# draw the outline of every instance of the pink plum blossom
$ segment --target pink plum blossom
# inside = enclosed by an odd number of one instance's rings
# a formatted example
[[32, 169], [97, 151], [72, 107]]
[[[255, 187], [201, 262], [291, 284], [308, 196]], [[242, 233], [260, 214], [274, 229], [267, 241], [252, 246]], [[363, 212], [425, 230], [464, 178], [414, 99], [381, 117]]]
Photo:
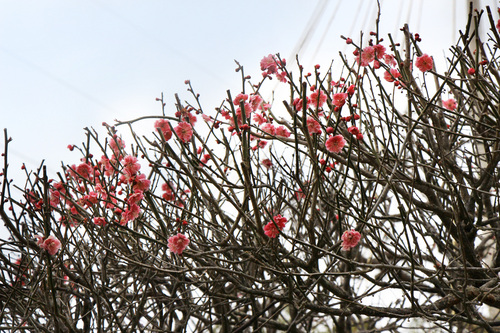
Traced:
[[269, 54], [269, 55], [263, 58], [260, 63], [261, 69], [263, 71], [267, 71], [268, 74], [272, 74], [276, 73], [277, 69], [277, 65], [275, 57], [271, 54]]
[[310, 99], [312, 104], [315, 108], [319, 108], [323, 106], [327, 99], [327, 97], [323, 91], [318, 89], [310, 95]]
[[285, 127], [281, 125], [281, 126], [275, 128], [275, 135], [278, 136], [284, 137], [286, 138], [290, 137], [291, 133]]
[[168, 239], [168, 248], [169, 248], [171, 252], [176, 254], [181, 255], [190, 242], [190, 240], [184, 235], [180, 233], [176, 234], [178, 235], [172, 236]]
[[346, 93], [337, 93], [333, 95], [333, 103], [335, 106], [340, 108], [341, 107], [345, 104], [347, 97], [348, 99], [348, 94]]
[[342, 249], [345, 251], [349, 251], [349, 250], [357, 245], [361, 238], [361, 234], [357, 231], [353, 229], [344, 232], [341, 238], [342, 240]]
[[169, 121], [165, 119], [159, 119], [161, 120], [157, 120], [154, 124], [154, 127], [162, 132], [163, 136], [167, 142], [172, 136], [172, 133]]
[[431, 70], [433, 67], [433, 60], [429, 55], [425, 54], [421, 55], [423, 56], [417, 57], [415, 64], [415, 65], [420, 71], [425, 72]]
[[192, 125], [186, 122], [180, 122], [174, 129], [174, 130], [181, 141], [185, 143], [189, 142], [191, 139], [193, 134]]
[[42, 249], [46, 250], [49, 254], [50, 255], [54, 255], [58, 252], [61, 247], [61, 243], [58, 239], [51, 235], [46, 238], [44, 238], [40, 235], [36, 235], [37, 241], [37, 245]]
[[322, 132], [321, 126], [318, 121], [316, 121], [313, 117], [309, 116], [308, 115], [306, 122], [307, 128], [310, 135], [313, 134], [321, 134]]
[[452, 111], [456, 109], [457, 107], [457, 101], [456, 103], [455, 99], [449, 99], [445, 101], [444, 100], [442, 101], [443, 105], [443, 107], [447, 109]]
[[287, 221], [287, 219], [278, 214], [279, 215], [274, 216], [273, 218], [274, 222], [272, 221], [268, 222], [264, 227], [264, 232], [268, 237], [273, 238], [277, 237], [278, 236], [280, 231], [284, 228]]
[[325, 146], [327, 150], [334, 153], [338, 153], [342, 150], [346, 143], [346, 141], [343, 136], [339, 134], [339, 135], [334, 136], [330, 136], [325, 143]]

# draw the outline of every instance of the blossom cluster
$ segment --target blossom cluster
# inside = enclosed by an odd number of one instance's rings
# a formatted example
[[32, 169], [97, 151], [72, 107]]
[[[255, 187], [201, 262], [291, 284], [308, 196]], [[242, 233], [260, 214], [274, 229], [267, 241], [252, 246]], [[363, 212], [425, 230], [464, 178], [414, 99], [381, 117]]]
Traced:
[[54, 236], [50, 235], [46, 238], [43, 238], [45, 237], [38, 235], [34, 235], [37, 240], [37, 244], [41, 249], [46, 250], [48, 254], [53, 256], [54, 255], [58, 252], [61, 247], [61, 242]]

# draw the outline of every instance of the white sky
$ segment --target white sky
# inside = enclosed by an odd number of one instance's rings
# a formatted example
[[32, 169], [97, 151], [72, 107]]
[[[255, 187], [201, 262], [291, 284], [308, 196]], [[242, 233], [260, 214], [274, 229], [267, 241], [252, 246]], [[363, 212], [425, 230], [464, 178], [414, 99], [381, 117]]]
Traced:
[[[35, 169], [44, 158], [51, 173], [56, 171], [62, 160], [68, 164], [77, 163], [80, 156], [67, 150], [67, 144], [79, 144], [85, 140], [83, 128], [87, 126], [100, 129], [103, 121], [112, 124], [114, 119], [127, 120], [146, 115], [160, 115], [161, 109], [155, 98], [164, 93], [168, 108], [174, 112], [173, 94], [178, 92], [182, 99], [190, 99], [183, 80], [190, 79], [196, 91], [200, 93], [205, 109], [211, 112], [226, 96], [226, 90], [231, 88], [234, 96], [240, 89], [240, 76], [235, 71], [234, 58], [244, 66], [246, 74], [260, 77], [259, 62], [264, 55], [277, 52], [290, 61], [296, 47], [310, 28], [306, 43], [300, 52], [301, 63], [310, 68], [317, 63], [327, 66], [333, 58], [339, 64], [338, 51], [352, 52], [340, 38], [341, 34], [358, 41], [360, 29], [368, 32], [374, 27], [376, 4], [375, 0], [351, 0], [347, 1], [311, 0], [190, 1], [66, 0], [0, 0], [0, 129], [6, 128], [14, 140], [10, 146], [11, 177], [17, 177], [21, 164], [26, 163], [28, 169]], [[456, 30], [464, 28], [468, 1], [438, 0], [405, 1], [397, 0], [381, 0], [382, 8], [381, 28], [382, 36], [392, 33], [398, 36], [404, 22], [410, 22], [410, 30], [421, 33], [423, 51], [439, 59], [457, 37]], [[496, 2], [483, 0], [482, 4], [495, 6]], [[0, 146], [3, 152], [3, 132]]]

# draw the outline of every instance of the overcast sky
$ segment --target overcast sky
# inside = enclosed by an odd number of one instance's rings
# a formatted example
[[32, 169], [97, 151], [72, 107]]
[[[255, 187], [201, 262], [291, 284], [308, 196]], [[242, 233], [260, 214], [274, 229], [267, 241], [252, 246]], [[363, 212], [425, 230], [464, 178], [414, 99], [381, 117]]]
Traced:
[[[85, 140], [83, 128], [92, 126], [100, 129], [103, 121], [112, 124], [114, 119], [126, 120], [145, 115], [160, 115], [161, 108], [155, 100], [163, 91], [169, 109], [174, 113], [173, 94], [178, 92], [183, 100], [189, 98], [184, 81], [190, 78], [206, 109], [212, 111], [224, 99], [226, 89], [239, 92], [240, 78], [235, 71], [234, 58], [243, 65], [247, 74], [260, 76], [259, 62], [266, 54], [279, 52], [284, 58], [291, 59], [297, 51], [302, 63], [309, 68], [318, 63], [327, 66], [332, 59], [339, 60], [338, 51], [351, 53], [339, 35], [346, 35], [357, 41], [361, 30], [368, 31], [374, 29], [376, 0], [327, 1], [321, 0], [184, 1], [70, 0], [0, 0], [0, 129], [6, 128], [13, 139], [10, 149], [11, 176], [15, 177], [23, 162], [32, 170], [45, 158], [50, 171], [55, 172], [61, 161], [70, 164], [77, 163], [79, 156], [66, 150], [67, 144], [78, 144]], [[409, 21], [411, 31], [419, 32], [423, 40], [420, 47], [435, 57], [441, 57], [457, 37], [456, 30], [464, 28], [468, 1], [436, 0], [410, 1], [382, 1], [381, 35], [389, 33], [399, 36], [399, 28]], [[482, 1], [483, 5], [495, 5], [495, 1]]]

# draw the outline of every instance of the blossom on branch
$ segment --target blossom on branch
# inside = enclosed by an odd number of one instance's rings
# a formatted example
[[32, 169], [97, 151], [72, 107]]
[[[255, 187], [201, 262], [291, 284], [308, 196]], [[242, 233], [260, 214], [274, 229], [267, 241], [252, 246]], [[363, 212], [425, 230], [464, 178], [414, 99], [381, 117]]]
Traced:
[[283, 229], [284, 228], [287, 221], [286, 217], [283, 217], [279, 214], [273, 217], [274, 222], [272, 221], [268, 222], [264, 227], [264, 232], [268, 237], [272, 238], [276, 238]]
[[433, 67], [433, 60], [429, 55], [425, 54], [421, 55], [423, 56], [417, 57], [415, 64], [417, 68], [419, 68], [420, 71], [425, 72], [431, 70]]
[[168, 247], [171, 252], [176, 254], [181, 255], [190, 242], [190, 240], [184, 235], [180, 233], [176, 234], [178, 235], [172, 236], [168, 239]]
[[361, 234], [357, 231], [353, 229], [344, 232], [341, 238], [342, 240], [342, 249], [345, 251], [349, 251], [349, 250], [357, 245], [361, 238]]
[[338, 153], [342, 150], [346, 143], [346, 141], [342, 135], [337, 135], [335, 136], [330, 136], [325, 143], [325, 146], [327, 150], [334, 153]]
[[192, 125], [186, 122], [180, 122], [174, 129], [174, 130], [179, 138], [183, 143], [186, 143], [190, 141], [192, 137], [193, 134]]
[[37, 239], [37, 245], [42, 249], [46, 250], [49, 254], [50, 255], [55, 255], [59, 250], [61, 246], [61, 242], [58, 239], [51, 235], [46, 238], [43, 238], [43, 237], [39, 235], [34, 235]]

